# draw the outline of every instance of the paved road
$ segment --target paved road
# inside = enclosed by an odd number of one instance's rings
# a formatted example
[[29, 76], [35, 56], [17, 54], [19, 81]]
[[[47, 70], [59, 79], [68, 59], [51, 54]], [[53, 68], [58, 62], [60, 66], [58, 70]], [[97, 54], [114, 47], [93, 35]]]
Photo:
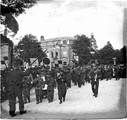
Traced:
[[[113, 118], [125, 118], [126, 116], [126, 104], [127, 106], [126, 99], [127, 95], [126, 97], [127, 90], [126, 87], [127, 83], [125, 79], [124, 78], [122, 85], [121, 94], [120, 103], [119, 101], [118, 111], [113, 111], [101, 113], [102, 112], [98, 113], [93, 113], [79, 114], [75, 115], [67, 114], [52, 114], [48, 115], [50, 114], [38, 113], [40, 112], [36, 113], [33, 113], [29, 111], [28, 112], [27, 114], [22, 115], [18, 115], [14, 117], [15, 119], [20, 118], [24, 119], [27, 118], [49, 118], [47, 119], [54, 118], [72, 118], [70, 119], [78, 118], [76, 119], [85, 118], [102, 118], [100, 119], [106, 118], [110, 118], [108, 119]], [[2, 116], [0, 117], [5, 118], [10, 118], [10, 117], [7, 112], [2, 109]]]

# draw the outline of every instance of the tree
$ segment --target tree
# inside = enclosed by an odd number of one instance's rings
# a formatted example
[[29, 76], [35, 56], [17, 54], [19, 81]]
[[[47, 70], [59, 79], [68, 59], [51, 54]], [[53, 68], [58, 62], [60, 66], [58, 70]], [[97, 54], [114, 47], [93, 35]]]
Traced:
[[113, 64], [113, 58], [117, 56], [115, 56], [115, 51], [110, 42], [108, 41], [106, 45], [101, 49], [98, 51], [98, 57], [100, 58], [98, 58], [101, 64]]
[[29, 8], [33, 6], [37, 1], [38, 0], [2, 0], [2, 3], [0, 3], [1, 11], [0, 20], [1, 24], [5, 25], [4, 35], [7, 36], [7, 30], [9, 29], [14, 33], [13, 37], [16, 33], [17, 35], [17, 33], [19, 29], [18, 23], [15, 18], [14, 16], [17, 16], [25, 11], [26, 8]]
[[12, 13], [6, 13], [6, 8], [8, 11], [9, 12], [10, 8], [6, 7], [8, 6], [2, 5], [1, 6], [1, 12], [0, 19], [1, 25], [2, 23], [5, 27], [4, 32], [4, 36], [7, 36], [8, 31], [12, 30], [10, 31], [14, 33], [14, 35], [17, 34], [17, 33], [19, 29], [18, 23], [15, 18], [12, 14]]
[[116, 64], [121, 64], [122, 59], [121, 52], [119, 49], [116, 49], [115, 52]]
[[119, 63], [120, 64], [124, 64], [122, 65], [126, 66], [127, 60], [127, 47], [125, 46], [123, 46], [119, 51], [119, 53], [120, 54], [116, 53], [117, 55], [117, 59]]
[[5, 14], [9, 14], [10, 13], [16, 16], [18, 16], [18, 15], [23, 13], [24, 11], [25, 13], [25, 9], [29, 8], [33, 6], [34, 6], [35, 3], [37, 3], [37, 0], [2, 0], [2, 4], [3, 3], [8, 7], [6, 8], [2, 8], [1, 11], [2, 15]]
[[89, 38], [84, 35], [78, 35], [74, 37], [76, 37], [76, 41], [75, 39], [72, 45], [73, 52], [78, 56], [79, 56], [79, 63], [80, 65], [85, 64], [87, 64], [90, 60], [92, 57], [91, 52], [90, 54], [91, 44], [90, 40], [91, 42], [90, 38]]
[[36, 37], [30, 34], [29, 35], [25, 35], [21, 41], [20, 40], [18, 44], [15, 48], [15, 51], [18, 53], [20, 58], [21, 58], [26, 62], [30, 63], [30, 58], [38, 58], [39, 60], [39, 62], [41, 62], [43, 57], [44, 57], [47, 55], [42, 51], [40, 43], [38, 42]]
[[[4, 26], [4, 30], [0, 32], [4, 32], [4, 34], [3, 34], [6, 39], [7, 39], [7, 35], [9, 31], [10, 32], [13, 33], [12, 37], [14, 37], [17, 33], [19, 29], [19, 26], [17, 20], [16, 21], [15, 17], [24, 12], [26, 8], [29, 8], [33, 6], [37, 1], [38, 0], [2, 0], [0, 4], [1, 12], [0, 17], [0, 21], [3, 26]], [[13, 56], [11, 56], [11, 59], [13, 59]]]

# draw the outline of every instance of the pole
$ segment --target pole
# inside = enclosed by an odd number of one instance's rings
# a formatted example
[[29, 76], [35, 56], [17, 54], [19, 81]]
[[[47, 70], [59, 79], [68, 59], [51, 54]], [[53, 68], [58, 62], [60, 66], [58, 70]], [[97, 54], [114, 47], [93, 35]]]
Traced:
[[113, 58], [114, 66], [116, 65], [116, 58]]
[[7, 36], [8, 32], [7, 27], [7, 25], [5, 25], [4, 36], [8, 37]]
[[68, 45], [68, 54], [69, 64], [70, 66], [70, 45]]
[[58, 46], [60, 47], [60, 61], [61, 59], [61, 49], [62, 45]]
[[24, 64], [25, 62], [25, 47], [23, 43], [23, 51], [24, 49], [23, 54], [23, 67], [25, 68]]

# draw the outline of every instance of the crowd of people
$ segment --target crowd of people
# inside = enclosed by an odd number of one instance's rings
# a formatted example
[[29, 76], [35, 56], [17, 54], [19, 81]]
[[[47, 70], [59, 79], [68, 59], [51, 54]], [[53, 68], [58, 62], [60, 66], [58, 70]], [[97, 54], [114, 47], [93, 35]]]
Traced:
[[24, 110], [24, 104], [29, 103], [30, 101], [30, 92], [33, 87], [35, 90], [36, 104], [38, 104], [42, 102], [44, 98], [48, 98], [47, 99], [49, 103], [53, 102], [54, 98], [54, 89], [58, 89], [58, 96], [59, 102], [61, 105], [63, 101], [64, 103], [66, 99], [67, 89], [71, 89], [73, 83], [73, 85], [75, 85], [80, 88], [86, 84], [84, 83], [90, 83], [91, 85], [91, 89], [93, 93], [93, 96], [97, 97], [98, 93], [99, 81], [102, 80], [106, 79], [107, 81], [112, 79], [113, 77], [117, 80], [119, 80], [123, 73], [123, 69], [119, 66], [107, 65], [98, 65], [95, 63], [90, 63], [92, 64], [81, 66], [65, 66], [61, 68], [53, 68], [49, 69], [49, 68], [44, 66], [37, 69], [30, 68], [26, 70], [24, 70], [21, 66], [17, 65], [12, 69], [6, 71], [5, 79], [6, 82], [5, 87], [7, 91], [8, 95], [9, 103], [9, 113], [12, 117], [16, 115], [15, 113], [16, 107], [16, 97], [18, 97], [19, 103], [19, 108], [20, 114], [22, 114], [26, 113], [26, 110]]

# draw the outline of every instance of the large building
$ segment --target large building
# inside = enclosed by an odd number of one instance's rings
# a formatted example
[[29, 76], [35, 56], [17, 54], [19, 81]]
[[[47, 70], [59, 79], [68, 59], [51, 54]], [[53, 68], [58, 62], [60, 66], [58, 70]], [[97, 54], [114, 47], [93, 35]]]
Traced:
[[[53, 66], [57, 65], [57, 64], [62, 67], [62, 66], [67, 65], [73, 65], [73, 62], [71, 62], [75, 59], [78, 60], [78, 56], [75, 56], [71, 47], [74, 40], [76, 40], [76, 38], [74, 37], [60, 37], [48, 39], [44, 39], [44, 38], [42, 35], [40, 39], [42, 49], [44, 50], [42, 51], [46, 51], [47, 55], [47, 56], [50, 60], [50, 67]], [[91, 34], [91, 41], [92, 49], [96, 51], [97, 49], [96, 41], [93, 34]]]
[[71, 46], [73, 42], [73, 40], [76, 38], [72, 37], [60, 37], [49, 39], [44, 39], [43, 35], [42, 37], [41, 35], [41, 46], [44, 52], [45, 50], [47, 54], [47, 55], [50, 60], [50, 66], [55, 66], [55, 64], [56, 64], [60, 65], [58, 66], [69, 65], [67, 64], [72, 65], [72, 61], [74, 57], [74, 53], [72, 51]]

